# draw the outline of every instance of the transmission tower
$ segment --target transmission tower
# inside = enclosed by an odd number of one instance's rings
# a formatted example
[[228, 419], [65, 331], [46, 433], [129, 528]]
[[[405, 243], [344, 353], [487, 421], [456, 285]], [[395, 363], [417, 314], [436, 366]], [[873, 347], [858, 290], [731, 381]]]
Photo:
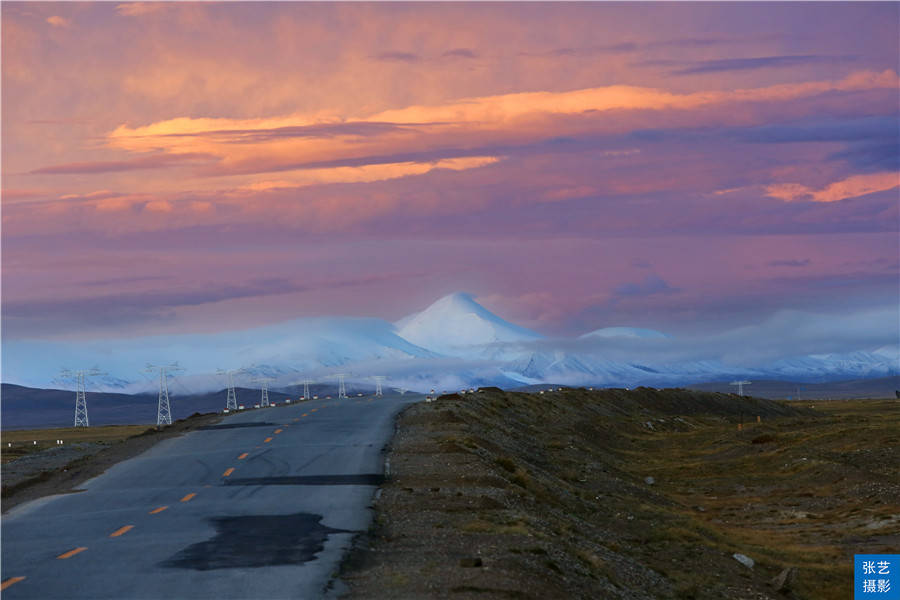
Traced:
[[159, 388], [158, 407], [157, 426], [172, 424], [172, 419], [167, 380], [169, 372], [183, 371], [184, 370], [177, 362], [169, 365], [158, 366], [148, 364], [145, 370], [147, 372], [159, 371]]
[[310, 386], [313, 382], [309, 379], [304, 379], [303, 384], [303, 396], [304, 400], [308, 400], [311, 398], [310, 391]]
[[743, 396], [743, 386], [751, 384], [751, 382], [750, 381], [742, 380], [737, 380], [739, 381], [734, 381], [729, 384], [732, 385], [737, 385], [738, 387], [738, 394], [739, 396]]
[[274, 379], [268, 378], [258, 378], [253, 380], [261, 385], [261, 398], [260, 407], [269, 407], [270, 403], [268, 393], [268, 386], [269, 382], [274, 381]]
[[346, 374], [341, 373], [339, 374], [335, 374], [339, 381], [339, 385], [338, 396], [339, 399], [344, 399], [348, 398], [346, 393], [345, 380]]
[[376, 388], [375, 397], [379, 397], [383, 396], [382, 383], [386, 378], [386, 376], [373, 376], [376, 382]]
[[407, 389], [400, 387], [402, 388], [395, 388], [395, 391], [401, 394], [401, 395], [405, 395], [406, 391], [408, 391]]
[[244, 369], [230, 370], [217, 369], [217, 373], [227, 375], [227, 388], [226, 409], [230, 411], [237, 410], [237, 402], [233, 379], [234, 374], [242, 373]]
[[74, 427], [89, 427], [89, 421], [86, 403], [85, 386], [85, 377], [106, 375], [95, 368], [91, 369], [73, 371], [68, 369], [63, 370], [59, 376], [63, 379], [75, 379], [76, 394]]

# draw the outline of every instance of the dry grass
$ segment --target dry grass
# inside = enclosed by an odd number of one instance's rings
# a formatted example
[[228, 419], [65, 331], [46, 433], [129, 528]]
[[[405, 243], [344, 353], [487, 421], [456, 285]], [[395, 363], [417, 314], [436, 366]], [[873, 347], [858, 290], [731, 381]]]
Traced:
[[[415, 406], [404, 415], [391, 460], [395, 472], [377, 506], [378, 521], [369, 558], [378, 565], [348, 578], [356, 598], [377, 597], [364, 591], [377, 583], [379, 573], [410, 572], [410, 579], [396, 597], [430, 597], [431, 586], [490, 597], [645, 598], [779, 598], [769, 581], [788, 566], [797, 570], [791, 598], [825, 600], [850, 597], [853, 553], [896, 552], [900, 542], [897, 502], [900, 492], [900, 402], [864, 401], [789, 405], [739, 398], [733, 395], [640, 389], [593, 392], [575, 390], [544, 396], [494, 391]], [[484, 571], [446, 569], [426, 582], [414, 576], [424, 559], [455, 565], [454, 555], [477, 552], [486, 561]], [[752, 571], [731, 558], [737, 551], [757, 561]], [[485, 494], [500, 510], [480, 510]]]
[[2, 464], [20, 457], [51, 448], [57, 447], [56, 440], [62, 440], [64, 444], [89, 443], [108, 444], [124, 440], [132, 436], [142, 433], [148, 429], [148, 425], [116, 425], [106, 426], [2, 431], [0, 435]]

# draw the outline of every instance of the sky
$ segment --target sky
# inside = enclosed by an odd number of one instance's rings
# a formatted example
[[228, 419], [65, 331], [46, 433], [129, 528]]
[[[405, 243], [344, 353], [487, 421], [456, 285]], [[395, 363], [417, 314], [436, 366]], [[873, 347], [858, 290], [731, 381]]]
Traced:
[[[792, 313], [854, 324], [853, 315], [886, 314], [885, 335], [900, 340], [900, 237], [899, 3], [316, 3], [2, 3], [2, 333], [4, 342], [33, 339], [81, 340], [230, 331], [303, 317], [337, 315], [400, 319], [448, 293], [465, 290], [502, 317], [548, 336], [576, 336], [605, 326], [646, 327], [677, 335], [700, 335], [776, 322], [789, 333]], [[834, 333], [854, 350], [853, 331]]]

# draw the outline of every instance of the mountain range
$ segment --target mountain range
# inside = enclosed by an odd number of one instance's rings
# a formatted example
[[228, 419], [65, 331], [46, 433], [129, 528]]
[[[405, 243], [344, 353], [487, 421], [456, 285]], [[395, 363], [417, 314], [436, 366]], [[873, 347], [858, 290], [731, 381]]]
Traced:
[[479, 304], [470, 294], [456, 293], [441, 298], [426, 309], [393, 323], [373, 318], [306, 318], [242, 331], [73, 343], [42, 340], [12, 340], [4, 343], [3, 382], [36, 387], [60, 386], [59, 369], [97, 366], [107, 374], [89, 380], [90, 390], [135, 393], [156, 389], [158, 373], [142, 371], [144, 364], [175, 359], [186, 370], [175, 379], [189, 394], [221, 389], [225, 379], [216, 369], [244, 367], [238, 385], [260, 377], [272, 378], [272, 388], [294, 384], [307, 377], [317, 381], [333, 381], [338, 372], [346, 373], [349, 380], [363, 381], [370, 375], [387, 375], [392, 385], [416, 390], [449, 389], [479, 385], [513, 387], [549, 381], [567, 385], [652, 386], [677, 385], [698, 381], [722, 381], [736, 378], [823, 381], [891, 376], [900, 373], [900, 347], [878, 346], [851, 351], [793, 354], [789, 349], [774, 354], [765, 343], [749, 344], [741, 331], [704, 338], [681, 338], [650, 329], [617, 326], [600, 329], [574, 338], [550, 338], [502, 319]]

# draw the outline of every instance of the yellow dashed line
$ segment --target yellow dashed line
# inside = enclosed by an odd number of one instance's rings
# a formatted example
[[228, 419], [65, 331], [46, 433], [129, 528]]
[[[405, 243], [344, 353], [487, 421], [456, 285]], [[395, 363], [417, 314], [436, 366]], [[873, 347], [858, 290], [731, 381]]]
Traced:
[[5, 580], [0, 584], [0, 590], [3, 590], [16, 583], [27, 578], [23, 576], [18, 576], [16, 577], [12, 577]]
[[187, 502], [189, 501], [196, 496], [196, 493], [190, 493], [186, 495], [179, 501], [182, 502]]
[[230, 467], [224, 472], [222, 476], [224, 477], [228, 477], [229, 476], [233, 473], [235, 469], [232, 467]]
[[169, 507], [167, 506], [161, 506], [149, 512], [148, 514], [156, 514], [161, 512], [167, 509]]
[[246, 458], [248, 455], [248, 453], [246, 452], [238, 456], [238, 460], [242, 460]]
[[274, 434], [279, 434], [284, 430], [279, 428], [274, 431]]
[[78, 547], [58, 556], [57, 559], [67, 559], [77, 554], [87, 550], [87, 547]]
[[308, 413], [304, 413], [300, 416], [305, 417], [309, 416], [308, 415]]
[[293, 421], [295, 422], [299, 422], [299, 418], [294, 418]]
[[274, 438], [270, 437], [268, 437], [264, 439], [264, 443], [269, 443]]
[[318, 409], [319, 408], [314, 408], [309, 412], [316, 412]]
[[131, 525], [127, 525], [122, 527], [109, 535], [110, 538], [118, 537], [131, 530], [135, 526]]

